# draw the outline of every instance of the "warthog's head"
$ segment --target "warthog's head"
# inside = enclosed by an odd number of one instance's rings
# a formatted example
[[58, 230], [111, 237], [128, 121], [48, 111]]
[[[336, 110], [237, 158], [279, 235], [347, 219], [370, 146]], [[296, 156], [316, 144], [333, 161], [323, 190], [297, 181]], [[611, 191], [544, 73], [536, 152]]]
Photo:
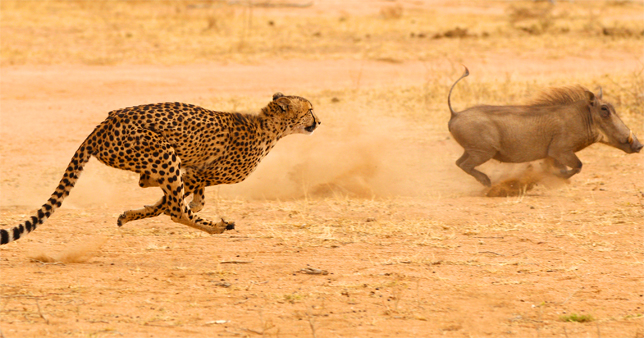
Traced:
[[601, 87], [596, 95], [589, 91], [587, 91], [589, 102], [590, 113], [599, 133], [599, 142], [609, 145], [622, 150], [627, 153], [639, 152], [643, 146], [632, 131], [624, 123], [617, 114], [612, 104], [602, 101], [602, 91]]

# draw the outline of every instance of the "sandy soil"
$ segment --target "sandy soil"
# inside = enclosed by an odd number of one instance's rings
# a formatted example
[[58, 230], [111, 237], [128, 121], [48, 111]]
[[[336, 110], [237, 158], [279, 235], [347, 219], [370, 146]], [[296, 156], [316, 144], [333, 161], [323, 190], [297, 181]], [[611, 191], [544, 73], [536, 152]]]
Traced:
[[[631, 155], [597, 144], [579, 153], [585, 168], [568, 182], [548, 181], [517, 197], [489, 198], [482, 187], [453, 164], [462, 151], [446, 131], [447, 111], [444, 120], [414, 124], [365, 103], [358, 111], [343, 95], [338, 102], [326, 99], [312, 102], [324, 124], [310, 138], [298, 135], [284, 138], [247, 181], [235, 186], [209, 188], [203, 216], [213, 219], [223, 216], [237, 221], [237, 229], [214, 237], [174, 223], [166, 216], [134, 222], [119, 229], [115, 223], [120, 212], [154, 202], [161, 192], [138, 188], [136, 175], [108, 168], [92, 160], [62, 208], [31, 235], [0, 248], [0, 337], [326, 337], [644, 337], [644, 161], [642, 155]], [[437, 69], [450, 69], [450, 77], [458, 76], [460, 67], [456, 61], [414, 62], [272, 60], [252, 65], [227, 64], [83, 66], [79, 65], [7, 66], [0, 69], [0, 227], [10, 227], [27, 217], [49, 197], [75, 149], [110, 110], [149, 102], [184, 101], [219, 110], [257, 110], [262, 103], [250, 106], [238, 100], [266, 102], [275, 91], [300, 95], [329, 91], [348, 92], [424, 85]], [[616, 72], [638, 69], [642, 56], [606, 51], [591, 56], [541, 60], [525, 55], [510, 62], [502, 51], [473, 56], [467, 63], [481, 81], [499, 76], [518, 80], [600, 76], [609, 67]], [[524, 167], [489, 163], [483, 166], [495, 182]], [[564, 321], [572, 314], [593, 316], [590, 322]], [[643, 139], [644, 125], [631, 126]], [[328, 11], [338, 10], [339, 2], [330, 2]]]
[[[136, 188], [136, 177], [92, 162], [63, 208], [33, 234], [0, 250], [2, 271], [2, 330], [6, 337], [25, 337], [73, 335], [178, 336], [220, 335], [331, 336], [487, 336], [582, 336], [594, 334], [636, 336], [642, 334], [642, 243], [644, 204], [641, 179], [644, 169], [641, 157], [627, 156], [607, 147], [595, 146], [580, 155], [586, 164], [584, 172], [563, 188], [541, 189], [518, 198], [486, 198], [477, 184], [451, 166], [460, 150], [450, 141], [432, 142], [427, 154], [439, 157], [444, 169], [426, 168], [437, 176], [419, 180], [432, 188], [366, 199], [320, 196], [281, 200], [263, 199], [246, 192], [258, 188], [278, 170], [294, 170], [272, 160], [300, 154], [290, 151], [301, 136], [291, 136], [273, 152], [246, 187], [209, 193], [210, 202], [203, 213], [211, 218], [223, 214], [238, 221], [238, 229], [220, 236], [206, 236], [161, 218], [115, 227], [115, 217], [123, 210], [152, 202], [159, 193]], [[422, 83], [424, 77], [413, 73], [419, 64], [292, 61], [288, 80], [274, 80], [280, 63], [256, 66], [224, 65], [165, 67], [21, 67], [2, 69], [2, 225], [14, 225], [45, 200], [77, 145], [110, 108], [166, 99], [194, 102], [217, 92], [263, 96], [281, 87], [284, 92], [321, 89], [334, 82], [352, 86], [349, 70], [362, 66], [364, 82], [377, 87], [393, 78], [408, 83]], [[562, 323], [558, 317], [567, 313], [591, 314], [600, 320], [592, 324]], [[33, 263], [29, 259], [44, 254], [72, 264]], [[300, 272], [308, 267], [325, 270], [329, 274], [311, 275]], [[226, 85], [209, 80], [225, 73]], [[441, 184], [447, 178], [467, 183]], [[325, 104], [315, 105], [324, 119]], [[315, 150], [326, 157], [324, 146]], [[310, 137], [327, 137], [323, 131]]]

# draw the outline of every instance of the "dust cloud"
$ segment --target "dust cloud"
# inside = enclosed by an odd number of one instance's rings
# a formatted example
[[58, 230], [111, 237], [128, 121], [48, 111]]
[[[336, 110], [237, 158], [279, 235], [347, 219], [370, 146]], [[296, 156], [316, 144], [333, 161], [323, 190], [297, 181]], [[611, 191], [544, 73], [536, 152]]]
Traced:
[[535, 188], [535, 186], [540, 185], [550, 189], [559, 187], [569, 183], [569, 180], [561, 178], [555, 175], [554, 168], [548, 163], [544, 161], [537, 161], [533, 163], [519, 164], [513, 164], [505, 165], [503, 171], [497, 174], [497, 183], [493, 184], [487, 191], [485, 195], [489, 197], [506, 197], [519, 196]]
[[62, 252], [54, 254], [41, 253], [28, 257], [33, 261], [47, 263], [83, 263], [88, 261], [99, 254], [101, 248], [107, 240], [105, 237], [101, 239], [96, 239], [85, 241], [81, 243], [73, 244], [66, 247]]
[[[459, 175], [453, 161], [460, 153], [455, 142], [447, 140], [448, 132], [414, 130], [412, 125], [401, 119], [379, 116], [370, 116], [367, 120], [359, 116], [343, 116], [335, 114], [310, 136], [296, 135], [289, 136], [280, 141], [272, 152], [260, 164], [257, 170], [244, 182], [234, 185], [215, 188], [220, 196], [256, 199], [283, 199], [339, 197], [343, 196], [365, 198], [400, 196], [416, 196], [428, 194], [450, 194], [456, 191], [463, 191], [476, 187], [475, 182], [467, 182], [467, 177]], [[421, 139], [408, 138], [420, 132]]]
[[553, 175], [553, 169], [544, 163], [506, 164], [492, 160], [480, 167], [496, 184], [490, 189], [485, 188], [455, 165], [455, 160], [461, 156], [463, 150], [451, 137], [446, 127], [435, 126], [420, 127], [404, 119], [384, 116], [376, 112], [371, 116], [332, 114], [311, 136], [295, 135], [289, 136], [280, 141], [275, 148], [260, 164], [257, 170], [246, 181], [234, 185], [212, 188], [218, 196], [231, 198], [268, 199], [324, 198], [328, 197], [383, 198], [398, 196], [409, 197], [429, 196], [433, 197], [452, 196], [517, 196], [530, 190], [538, 185], [547, 188], [559, 188], [567, 182]]

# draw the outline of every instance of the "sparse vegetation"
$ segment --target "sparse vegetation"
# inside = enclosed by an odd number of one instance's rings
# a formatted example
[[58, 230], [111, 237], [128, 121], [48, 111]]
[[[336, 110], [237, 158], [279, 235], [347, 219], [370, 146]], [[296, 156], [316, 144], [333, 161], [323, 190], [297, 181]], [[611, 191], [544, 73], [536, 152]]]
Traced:
[[[81, 64], [96, 65], [133, 64], [168, 64], [221, 61], [230, 62], [257, 62], [267, 58], [294, 59], [334, 59], [355, 58], [399, 61], [444, 58], [447, 52], [456, 59], [492, 50], [528, 50], [536, 56], [555, 58], [573, 55], [583, 57], [600, 44], [604, 50], [621, 49], [628, 45], [635, 50], [641, 50], [644, 43], [644, 23], [638, 15], [628, 16], [629, 12], [641, 10], [641, 3], [618, 6], [606, 6], [600, 1], [586, 2], [582, 5], [563, 2], [554, 6], [546, 2], [536, 3], [531, 1], [511, 2], [504, 11], [495, 14], [457, 11], [405, 10], [401, 4], [384, 5], [379, 12], [365, 16], [344, 14], [317, 16], [313, 19], [301, 13], [308, 8], [293, 8], [279, 12], [261, 12], [248, 7], [247, 2], [206, 1], [202, 2], [181, 1], [165, 2], [123, 1], [1, 1], [2, 20], [0, 26], [4, 37], [0, 42], [0, 65], [41, 64]], [[450, 39], [470, 38], [467, 45], [455, 45]], [[540, 41], [543, 34], [548, 35], [549, 48], [541, 48]]]
[[[594, 91], [598, 84], [640, 140], [644, 137], [644, 76], [641, 59], [644, 4], [640, 1], [541, 2], [527, 1], [390, 2], [357, 13], [351, 6], [322, 12], [323, 0], [304, 8], [308, 1], [230, 1], [1, 1], [0, 6], [0, 63], [2, 88], [0, 129], [0, 227], [12, 226], [25, 218], [58, 181], [71, 152], [112, 107], [190, 97], [190, 102], [214, 109], [250, 112], [264, 105], [276, 89], [310, 98], [324, 124], [313, 136], [285, 140], [244, 184], [207, 189], [204, 218], [229, 217], [237, 221], [238, 229], [215, 237], [174, 223], [164, 216], [117, 228], [114, 221], [123, 210], [149, 203], [160, 197], [154, 189], [138, 189], [138, 177], [90, 162], [67, 204], [48, 223], [16, 245], [0, 247], [0, 336], [191, 336], [288, 337], [377, 336], [571, 336], [632, 337], [641, 335], [641, 284], [644, 201], [642, 157], [629, 157], [602, 145], [579, 154], [586, 166], [570, 184], [536, 185], [517, 179], [506, 182], [511, 188], [491, 198], [453, 164], [462, 151], [447, 132], [447, 90], [462, 71], [461, 63], [468, 65], [472, 75], [453, 92], [452, 102], [456, 110], [478, 104], [521, 104], [546, 87], [580, 84]], [[502, 181], [526, 166], [489, 164], [492, 181]], [[341, 64], [350, 64], [342, 81], [330, 82], [323, 73]], [[197, 80], [208, 66], [226, 71], [223, 78]], [[165, 79], [160, 71], [176, 67], [177, 78]], [[102, 78], [115, 70], [127, 75], [117, 80]], [[278, 80], [261, 72], [279, 67]], [[221, 91], [211, 86], [218, 80], [231, 89]], [[37, 74], [29, 86], [16, 80]], [[560, 314], [578, 308], [593, 314]], [[69, 83], [65, 79], [78, 72], [86, 72]]]
[[595, 321], [595, 320], [592, 315], [586, 314], [580, 314], [572, 313], [574, 314], [560, 316], [560, 320], [566, 322], [575, 322], [582, 323], [591, 322]]

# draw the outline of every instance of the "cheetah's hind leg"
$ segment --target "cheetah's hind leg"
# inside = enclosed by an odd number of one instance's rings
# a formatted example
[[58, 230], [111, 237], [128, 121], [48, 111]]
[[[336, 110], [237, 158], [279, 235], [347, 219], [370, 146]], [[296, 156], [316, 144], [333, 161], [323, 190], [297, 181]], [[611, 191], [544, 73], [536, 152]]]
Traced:
[[[116, 225], [121, 226], [131, 221], [154, 217], [158, 216], [163, 213], [170, 215], [169, 211], [165, 207], [165, 197], [163, 197], [153, 205], [146, 205], [143, 209], [128, 210], [123, 212], [119, 217]], [[193, 199], [189, 204], [190, 209], [194, 213], [198, 212], [205, 206], [203, 187], [199, 192], [195, 192]], [[226, 222], [230, 225], [231, 223], [234, 227], [234, 223]], [[186, 193], [186, 197], [189, 197], [189, 193]], [[231, 230], [232, 228], [227, 229]]]
[[[100, 161], [114, 167], [127, 170], [133, 170], [142, 175], [140, 182], [156, 182], [164, 193], [164, 197], [154, 205], [137, 210], [126, 211], [117, 221], [121, 225], [132, 220], [156, 216], [166, 211], [173, 221], [213, 234], [219, 234], [228, 229], [234, 228], [234, 224], [222, 221], [216, 223], [200, 217], [191, 211], [185, 200], [184, 184], [180, 172], [180, 160], [172, 146], [161, 136], [147, 129], [138, 129], [132, 133], [130, 130], [129, 135], [135, 134], [137, 142], [131, 146], [133, 150], [139, 153], [143, 151], [151, 156], [145, 158], [139, 157], [127, 157], [125, 161], [117, 162], [112, 159], [107, 151], [95, 155]], [[153, 168], [134, 170], [133, 168]], [[161, 167], [165, 169], [160, 170], [156, 169]]]
[[141, 209], [132, 210], [128, 210], [122, 213], [117, 220], [117, 224], [119, 227], [130, 221], [138, 220], [158, 216], [165, 211], [165, 197], [164, 195], [158, 202], [151, 206], [146, 205]]
[[[188, 198], [192, 194], [193, 196], [189, 206], [192, 212], [195, 213], [203, 209], [205, 202], [204, 187], [197, 184], [195, 184], [201, 180], [190, 170], [186, 170], [182, 177], [184, 183], [185, 197]], [[143, 209], [130, 210], [123, 212], [119, 217], [117, 224], [119, 227], [128, 222], [158, 216], [162, 213], [170, 216], [170, 212], [165, 207], [165, 199], [163, 198], [153, 205], [146, 205]], [[152, 187], [159, 187], [158, 181], [153, 181], [148, 173], [143, 173], [140, 175], [139, 186], [143, 188]]]
[[[219, 234], [234, 228], [234, 223], [230, 223], [223, 220], [217, 223], [201, 218], [197, 214], [192, 212], [185, 200], [186, 197], [182, 178], [179, 173], [180, 166], [179, 159], [174, 153], [173, 149], [169, 148], [167, 153], [161, 156], [166, 159], [169, 168], [175, 168], [173, 173], [164, 178], [159, 177], [160, 186], [165, 195], [165, 211], [168, 212], [173, 221], [201, 230], [205, 231], [211, 234]], [[159, 173], [150, 175], [152, 179], [156, 179]]]

